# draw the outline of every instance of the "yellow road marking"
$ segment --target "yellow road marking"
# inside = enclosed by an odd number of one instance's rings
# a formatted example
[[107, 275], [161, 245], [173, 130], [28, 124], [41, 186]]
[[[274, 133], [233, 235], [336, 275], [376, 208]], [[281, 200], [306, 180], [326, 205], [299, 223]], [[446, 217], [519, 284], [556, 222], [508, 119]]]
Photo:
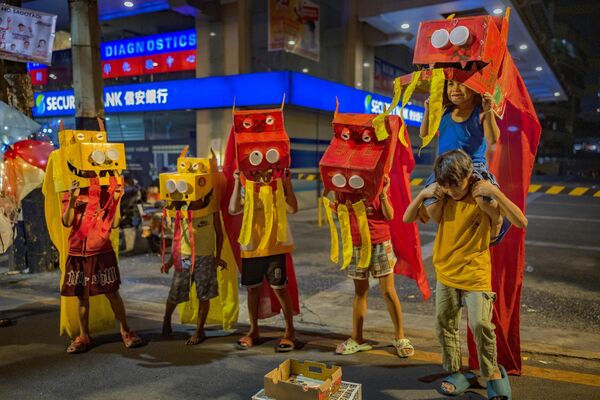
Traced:
[[309, 181], [314, 181], [316, 179], [316, 175], [312, 174], [310, 175], [308, 175], [306, 180]]
[[562, 186], [551, 186], [550, 189], [546, 190], [545, 194], [558, 194], [566, 187]]
[[298, 176], [297, 180], [298, 179], [299, 180], [303, 179], [304, 175], [303, 173], [299, 173]]
[[600, 197], [600, 190], [598, 191], [594, 194], [594, 197]]
[[575, 188], [569, 192], [569, 195], [574, 196], [580, 196], [587, 192], [590, 189], [583, 187], [578, 187], [576, 188]]
[[531, 184], [529, 188], [529, 193], [534, 193], [538, 191], [542, 186], [543, 185], [535, 184]]
[[423, 179], [421, 178], [415, 178], [411, 180], [411, 185], [416, 186], [420, 185], [423, 181]]
[[[562, 370], [543, 368], [532, 366], [522, 365], [522, 375], [525, 376], [543, 379], [600, 387], [600, 375], [589, 374]], [[428, 352], [415, 350], [415, 354], [408, 360], [420, 361], [430, 363], [442, 364], [441, 353]], [[337, 343], [332, 339], [309, 340], [310, 344], [335, 348]], [[377, 349], [366, 352], [365, 353], [372, 355], [377, 355], [397, 358], [397, 355], [393, 352]], [[468, 365], [468, 357], [463, 357], [463, 364]]]

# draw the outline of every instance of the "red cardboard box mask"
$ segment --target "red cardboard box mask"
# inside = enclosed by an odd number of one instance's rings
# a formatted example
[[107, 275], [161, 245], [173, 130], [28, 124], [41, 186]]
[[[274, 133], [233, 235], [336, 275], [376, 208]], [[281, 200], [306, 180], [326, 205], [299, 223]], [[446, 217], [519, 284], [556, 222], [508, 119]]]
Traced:
[[320, 170], [323, 183], [326, 188], [332, 191], [345, 193], [354, 201], [362, 198], [373, 201], [380, 192], [383, 185], [383, 176], [390, 171], [402, 122], [398, 116], [390, 115], [385, 117], [385, 124], [388, 135], [386, 139], [379, 141], [376, 136], [372, 123], [375, 114], [342, 114], [336, 112], [333, 122], [334, 135], [320, 162]]
[[245, 110], [235, 111], [233, 115], [237, 162], [239, 171], [243, 173], [246, 178], [251, 179], [254, 173], [271, 169], [275, 171], [280, 171], [290, 167], [290, 145], [289, 138], [285, 129], [282, 109], [273, 109], [269, 110]]

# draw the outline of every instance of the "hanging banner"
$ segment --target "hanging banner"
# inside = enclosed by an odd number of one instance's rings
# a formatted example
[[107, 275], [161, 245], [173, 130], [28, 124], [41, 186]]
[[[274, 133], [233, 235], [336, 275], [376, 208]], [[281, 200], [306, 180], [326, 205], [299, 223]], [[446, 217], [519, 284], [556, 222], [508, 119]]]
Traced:
[[315, 61], [319, 61], [320, 46], [320, 7], [316, 4], [307, 0], [269, 0], [268, 51], [286, 51]]
[[0, 4], [0, 59], [10, 60], [24, 62], [28, 61], [46, 64], [51, 64], [52, 49], [54, 41], [57, 16], [55, 15], [8, 5], [4, 4]]

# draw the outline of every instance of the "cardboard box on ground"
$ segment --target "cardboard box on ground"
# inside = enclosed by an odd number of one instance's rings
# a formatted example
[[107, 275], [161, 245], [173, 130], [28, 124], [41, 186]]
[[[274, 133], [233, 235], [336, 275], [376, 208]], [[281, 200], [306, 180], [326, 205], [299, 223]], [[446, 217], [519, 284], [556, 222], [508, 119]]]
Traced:
[[276, 368], [265, 375], [264, 380], [264, 389], [255, 395], [252, 399], [301, 400], [316, 400], [339, 399], [350, 400], [361, 399], [360, 385], [346, 382], [342, 382], [342, 371], [340, 367], [334, 365], [330, 367], [322, 363], [310, 361], [300, 361], [289, 359], [282, 363]]

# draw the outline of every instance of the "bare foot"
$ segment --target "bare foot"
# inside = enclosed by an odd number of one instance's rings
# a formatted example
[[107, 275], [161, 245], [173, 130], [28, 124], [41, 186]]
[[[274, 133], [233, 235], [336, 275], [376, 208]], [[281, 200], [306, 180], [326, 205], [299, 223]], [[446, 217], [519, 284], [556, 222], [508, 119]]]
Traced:
[[185, 343], [187, 345], [196, 345], [201, 343], [206, 340], [206, 336], [203, 332], [202, 334], [195, 333], [195, 334], [188, 338]]

